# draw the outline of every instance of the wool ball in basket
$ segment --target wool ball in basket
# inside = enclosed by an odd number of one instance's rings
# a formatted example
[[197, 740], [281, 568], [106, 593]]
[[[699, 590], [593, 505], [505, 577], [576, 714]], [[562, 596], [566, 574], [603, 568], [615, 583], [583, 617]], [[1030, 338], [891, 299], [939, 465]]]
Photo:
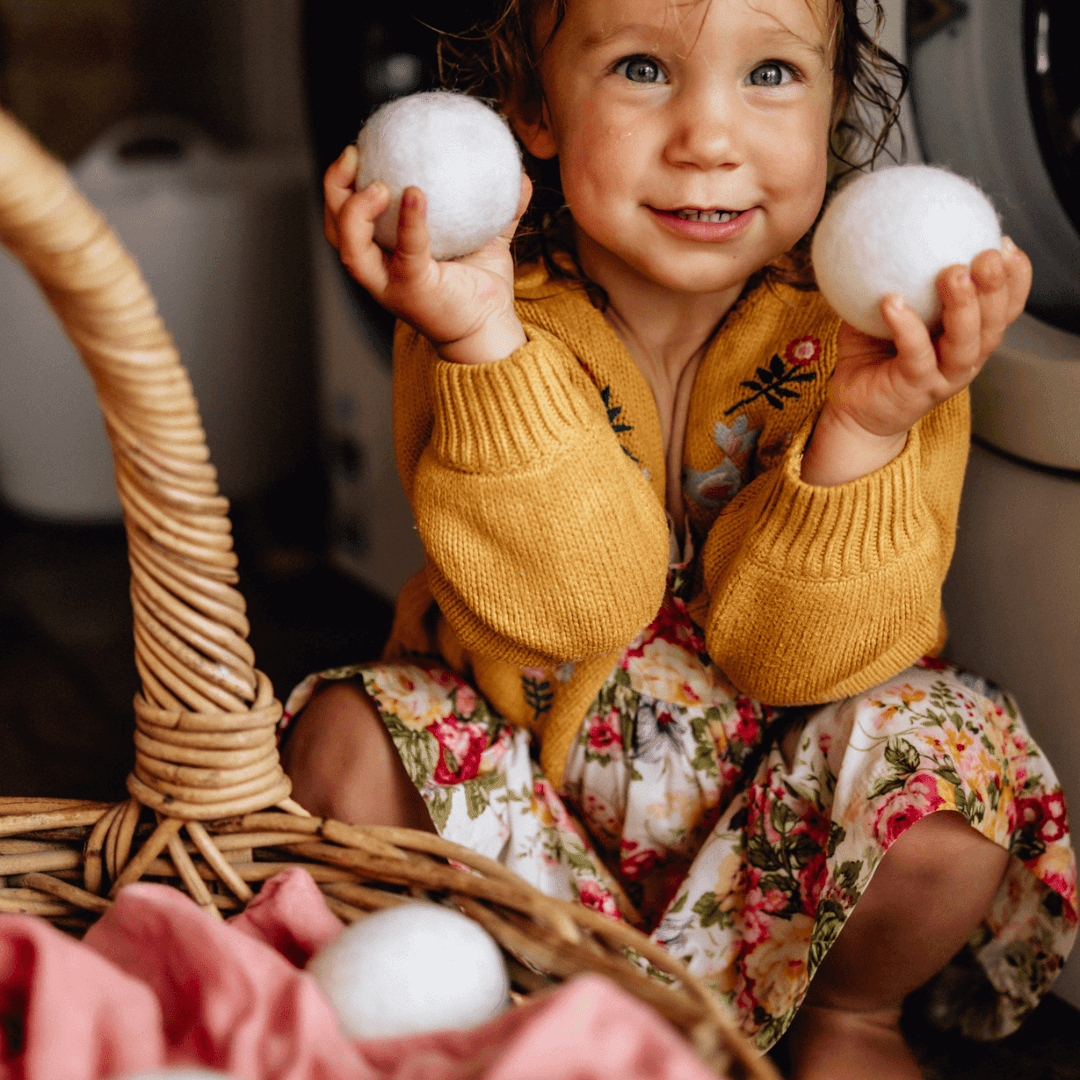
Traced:
[[474, 1027], [492, 1018], [508, 1004], [509, 980], [503, 956], [495, 941], [474, 921], [454, 910], [432, 903], [410, 902], [360, 918], [310, 960], [305, 970], [312, 975], [336, 1013], [343, 1032], [356, 1039], [376, 1039]]
[[398, 98], [380, 107], [369, 119], [358, 136], [359, 166], [355, 184], [357, 191], [379, 179], [388, 186], [392, 201], [376, 220], [374, 238], [383, 249], [394, 249], [402, 194], [406, 187], [419, 186], [425, 194], [431, 254], [437, 260], [453, 259], [478, 249], [513, 222], [520, 195], [522, 165], [518, 145], [505, 119], [475, 97], [450, 91], [429, 91]]
[[814, 233], [811, 256], [818, 287], [830, 306], [852, 326], [880, 339], [893, 337], [879, 310], [885, 294], [898, 293], [928, 326], [935, 326], [943, 310], [936, 286], [937, 275], [950, 264], [969, 264], [980, 252], [1001, 246], [1000, 222], [991, 202], [973, 183], [943, 168], [921, 165], [905, 165], [865, 174], [841, 189], [828, 205]]

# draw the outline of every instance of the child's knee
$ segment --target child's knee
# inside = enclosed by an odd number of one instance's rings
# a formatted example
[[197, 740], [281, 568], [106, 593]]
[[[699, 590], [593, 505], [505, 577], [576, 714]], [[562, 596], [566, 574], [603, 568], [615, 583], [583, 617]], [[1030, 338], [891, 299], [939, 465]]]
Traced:
[[928, 891], [958, 889], [977, 902], [977, 897], [984, 896], [988, 905], [1003, 877], [1010, 858], [1008, 851], [984, 836], [968, 823], [961, 813], [954, 811], [939, 811], [923, 816], [890, 846], [878, 874], [897, 882], [903, 880]]
[[294, 720], [294, 727], [282, 749], [282, 762], [293, 783], [293, 798], [311, 813], [354, 824], [393, 825], [433, 831], [433, 827], [424, 801], [407, 773], [376, 706], [357, 679], [331, 683], [321, 690]]
[[293, 784], [293, 797], [309, 811], [318, 815], [342, 818], [350, 816], [351, 792], [357, 785], [365, 786], [388, 760], [394, 748], [379, 745], [390, 741], [376, 709], [359, 683], [350, 680], [332, 683], [321, 689], [295, 719], [281, 752], [283, 765]]

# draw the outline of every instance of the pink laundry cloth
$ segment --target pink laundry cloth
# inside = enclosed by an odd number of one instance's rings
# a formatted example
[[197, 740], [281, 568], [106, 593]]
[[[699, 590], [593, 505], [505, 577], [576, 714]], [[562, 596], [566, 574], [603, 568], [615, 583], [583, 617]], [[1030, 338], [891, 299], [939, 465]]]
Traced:
[[0, 914], [0, 1080], [104, 1080], [156, 1069], [203, 1066], [242, 1080], [703, 1080], [712, 1075], [677, 1032], [646, 1006], [600, 976], [580, 976], [521, 1008], [510, 1008], [482, 1027], [388, 1040], [356, 1042], [341, 1034], [331, 1009], [302, 967], [310, 957], [342, 931], [342, 923], [330, 912], [309, 873], [295, 867], [270, 880], [242, 914], [223, 924], [177, 890], [148, 882], [127, 887], [80, 944], [36, 917]]

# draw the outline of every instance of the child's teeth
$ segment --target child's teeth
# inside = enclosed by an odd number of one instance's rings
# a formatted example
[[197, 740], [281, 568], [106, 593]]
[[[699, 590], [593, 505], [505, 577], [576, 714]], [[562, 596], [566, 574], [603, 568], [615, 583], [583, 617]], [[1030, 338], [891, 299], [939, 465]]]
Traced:
[[732, 212], [681, 210], [677, 212], [679, 216], [686, 220], [720, 223], [727, 222], [738, 216], [738, 212]]

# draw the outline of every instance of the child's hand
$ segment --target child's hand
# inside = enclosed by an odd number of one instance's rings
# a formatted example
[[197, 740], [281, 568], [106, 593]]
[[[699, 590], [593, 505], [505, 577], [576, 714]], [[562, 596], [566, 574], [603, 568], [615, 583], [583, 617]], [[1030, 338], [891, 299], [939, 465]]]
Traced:
[[809, 483], [830, 486], [858, 478], [886, 465], [903, 450], [909, 429], [936, 406], [969, 385], [999, 343], [1006, 327], [1022, 313], [1031, 284], [1031, 265], [1025, 254], [1006, 238], [1001, 252], [991, 249], [975, 257], [970, 268], [955, 264], [940, 273], [937, 284], [943, 305], [941, 330], [932, 335], [920, 318], [895, 295], [883, 299], [881, 313], [895, 335], [892, 342], [873, 338], [844, 323], [839, 332], [839, 359], [829, 387], [828, 399], [804, 454], [802, 476]]
[[[388, 255], [373, 241], [374, 221], [390, 202], [388, 188], [377, 182], [358, 192], [353, 189], [358, 160], [357, 148], [351, 144], [327, 171], [324, 180], [326, 238], [337, 249], [344, 265], [377, 302], [427, 336], [444, 359], [468, 363], [479, 363], [504, 359], [527, 341], [513, 307], [514, 268], [509, 246], [518, 220], [476, 252], [454, 261], [436, 262], [430, 255], [423, 194], [419, 188], [407, 188], [403, 197], [395, 251]], [[523, 174], [518, 217], [526, 210], [531, 193], [531, 183]]]

